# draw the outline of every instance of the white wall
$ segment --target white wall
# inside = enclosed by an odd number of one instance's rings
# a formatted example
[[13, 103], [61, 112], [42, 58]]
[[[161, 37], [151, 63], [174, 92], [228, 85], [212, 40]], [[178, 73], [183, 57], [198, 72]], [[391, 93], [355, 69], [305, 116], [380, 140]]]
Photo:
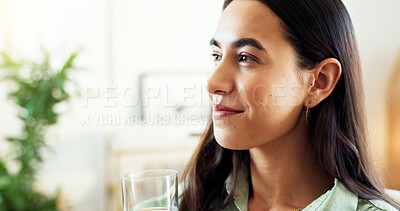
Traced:
[[[137, 88], [137, 75], [145, 72], [182, 71], [202, 72], [206, 74], [212, 66], [208, 43], [213, 34], [221, 6], [221, 2], [212, 0], [192, 2], [184, 0], [165, 1], [111, 0], [96, 1], [92, 0], [82, 1], [40, 0], [36, 1], [18, 0], [1, 0], [0, 11], [7, 11], [1, 14], [0, 41], [2, 49], [25, 58], [39, 59], [40, 43], [54, 55], [55, 66], [59, 65], [72, 50], [83, 49], [76, 63], [82, 70], [73, 76], [79, 84], [83, 95], [60, 107], [63, 113], [58, 124], [49, 131], [48, 140], [54, 151], [45, 153], [46, 162], [39, 176], [38, 184], [41, 189], [50, 193], [60, 185], [63, 191], [63, 197], [73, 210], [105, 210], [106, 190], [104, 174], [105, 170], [105, 153], [108, 141], [113, 140], [118, 137], [124, 140], [149, 140], [149, 135], [131, 131], [128, 127], [133, 127], [132, 131], [139, 126], [114, 125], [102, 122], [97, 123], [92, 118], [89, 124], [84, 123], [86, 116], [120, 114], [125, 116], [137, 111], [135, 107], [124, 107], [119, 102], [125, 100], [119, 95], [121, 90], [128, 88]], [[5, 136], [18, 135], [20, 125], [16, 117], [16, 110], [11, 102], [5, 101], [8, 85], [2, 82], [0, 91], [1, 121], [0, 139], [4, 140]], [[165, 134], [171, 140], [178, 136], [169, 130], [171, 134]], [[118, 94], [116, 99], [111, 98], [114, 94]], [[6, 145], [3, 140], [0, 149]]]
[[[80, 71], [74, 75], [74, 80], [80, 84], [82, 91], [87, 86], [110, 86], [109, 36], [108, 21], [109, 21], [107, 1], [89, 0], [82, 1], [76, 0], [65, 1], [57, 0], [0, 0], [0, 39], [1, 49], [6, 51], [20, 58], [40, 59], [40, 45], [44, 46], [54, 56], [52, 60], [54, 66], [59, 68], [72, 51], [82, 49], [77, 61]], [[57, 187], [61, 187], [63, 197], [73, 210], [104, 210], [105, 188], [103, 172], [104, 168], [102, 157], [105, 142], [107, 138], [107, 131], [95, 128], [91, 129], [80, 127], [81, 105], [85, 95], [80, 98], [76, 98], [68, 104], [64, 104], [60, 109], [64, 114], [60, 119], [58, 126], [50, 129], [48, 136], [48, 142], [53, 147], [54, 152], [49, 151], [45, 154], [46, 162], [39, 176], [38, 186], [44, 191], [54, 193]], [[4, 141], [5, 137], [19, 134], [20, 123], [16, 118], [17, 111], [13, 103], [5, 99], [9, 89], [7, 82], [0, 82], [0, 142], [2, 151], [6, 145]]]
[[366, 105], [371, 144], [375, 162], [380, 172], [384, 174], [387, 170], [384, 163], [385, 140], [387, 131], [386, 128], [387, 121], [386, 104], [388, 101], [387, 97], [388, 81], [394, 70], [396, 62], [400, 55], [400, 1], [396, 0], [385, 0], [381, 1], [367, 0], [345, 0], [344, 2], [352, 18], [359, 45], [361, 59], [363, 71], [363, 77], [366, 96]]

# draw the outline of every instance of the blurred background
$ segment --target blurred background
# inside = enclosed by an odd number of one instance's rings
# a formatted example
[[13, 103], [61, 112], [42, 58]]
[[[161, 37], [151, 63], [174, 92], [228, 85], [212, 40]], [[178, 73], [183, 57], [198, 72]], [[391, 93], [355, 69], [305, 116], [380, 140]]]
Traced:
[[[120, 174], [129, 171], [156, 168], [172, 168], [181, 171], [191, 154], [208, 119], [209, 104], [204, 87], [204, 80], [213, 66], [209, 41], [215, 31], [222, 5], [222, 0], [189, 1], [185, 0], [154, 0], [150, 1], [128, 0], [0, 0], [0, 50], [16, 60], [30, 60], [40, 62], [45, 58], [42, 48], [49, 54], [49, 65], [55, 70], [61, 70], [71, 53], [78, 52], [72, 70], [68, 75], [70, 79], [60, 91], [70, 93], [70, 98], [55, 105], [54, 110], [59, 116], [58, 121], [45, 130], [44, 141], [51, 147], [38, 150], [43, 157], [43, 164], [37, 166], [37, 175], [33, 187], [50, 196], [60, 190], [56, 203], [60, 209], [78, 211], [95, 210], [100, 211], [121, 209]], [[400, 189], [400, 26], [400, 0], [344, 0], [352, 18], [360, 49], [367, 106], [368, 124], [373, 161], [379, 176], [384, 179], [386, 188]], [[2, 80], [0, 86], [0, 158], [11, 161], [5, 164], [15, 172], [22, 168], [20, 164], [13, 162], [10, 154], [15, 146], [6, 138], [20, 136], [25, 127], [19, 116], [22, 111], [8, 95], [23, 87], [14, 81]], [[0, 190], [6, 183], [4, 178], [0, 178]], [[52, 92], [53, 99], [60, 99], [58, 92]], [[1, 71], [0, 76], [7, 75]]]

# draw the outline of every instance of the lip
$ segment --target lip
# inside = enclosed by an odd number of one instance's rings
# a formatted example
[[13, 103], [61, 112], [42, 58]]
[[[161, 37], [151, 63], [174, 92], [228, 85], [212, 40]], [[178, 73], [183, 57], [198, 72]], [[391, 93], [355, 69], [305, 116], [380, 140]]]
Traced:
[[239, 110], [228, 107], [222, 104], [213, 104], [213, 115], [212, 113], [213, 119], [222, 119], [227, 117], [230, 116], [242, 113], [244, 112], [243, 110]]

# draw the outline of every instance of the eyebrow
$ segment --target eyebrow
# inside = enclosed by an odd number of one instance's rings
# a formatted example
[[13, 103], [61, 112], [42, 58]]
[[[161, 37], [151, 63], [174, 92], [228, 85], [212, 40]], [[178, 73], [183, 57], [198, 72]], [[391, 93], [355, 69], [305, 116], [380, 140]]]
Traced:
[[[252, 38], [244, 38], [237, 40], [232, 43], [231, 48], [238, 48], [246, 46], [251, 46], [256, 48], [262, 51], [266, 51], [265, 50], [260, 43], [256, 40]], [[214, 45], [215, 46], [220, 47], [220, 45], [213, 37], [210, 42], [210, 45]]]

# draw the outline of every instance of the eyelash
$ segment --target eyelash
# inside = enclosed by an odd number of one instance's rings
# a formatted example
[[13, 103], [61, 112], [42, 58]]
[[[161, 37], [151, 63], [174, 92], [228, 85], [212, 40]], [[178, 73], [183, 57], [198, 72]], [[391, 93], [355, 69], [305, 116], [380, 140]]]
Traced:
[[217, 57], [221, 57], [219, 54], [213, 53], [211, 54], [212, 58], [213, 56], [214, 62], [219, 61]]
[[[238, 55], [239, 59], [238, 57], [238, 62], [259, 62], [254, 57], [247, 55], [242, 54]], [[220, 61], [222, 56], [218, 54], [214, 53], [212, 53], [211, 56], [213, 57], [214, 61], [215, 62]], [[249, 59], [248, 61], [244, 61], [247, 59]]]
[[[246, 62], [244, 61], [249, 62], [256, 62], [256, 60], [252, 57], [248, 55], [242, 55], [244, 54], [240, 55], [239, 56], [239, 62]], [[248, 61], [245, 60], [248, 59]], [[241, 60], [242, 59], [244, 60]]]

